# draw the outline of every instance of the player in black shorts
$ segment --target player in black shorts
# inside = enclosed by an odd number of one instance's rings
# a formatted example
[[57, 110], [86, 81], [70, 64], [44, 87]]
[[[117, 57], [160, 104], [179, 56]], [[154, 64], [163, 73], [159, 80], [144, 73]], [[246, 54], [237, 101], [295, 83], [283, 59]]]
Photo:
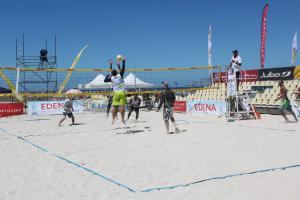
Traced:
[[66, 118], [66, 116], [67, 116], [72, 119], [72, 125], [74, 125], [75, 121], [74, 115], [73, 115], [72, 111], [74, 112], [73, 104], [72, 99], [70, 96], [66, 101], [64, 105], [64, 110], [63, 114], [64, 118], [62, 118], [59, 122], [58, 126], [60, 126], [62, 123]]
[[141, 99], [136, 95], [130, 100], [128, 107], [129, 105], [129, 109], [127, 121], [128, 121], [130, 117], [132, 112], [135, 111], [136, 115], [136, 121], [138, 120], [139, 114], [139, 107], [141, 103]]

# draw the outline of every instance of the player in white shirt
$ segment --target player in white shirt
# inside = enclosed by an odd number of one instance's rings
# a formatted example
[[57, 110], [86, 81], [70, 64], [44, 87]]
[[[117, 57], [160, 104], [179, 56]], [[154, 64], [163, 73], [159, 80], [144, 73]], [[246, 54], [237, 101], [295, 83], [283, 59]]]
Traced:
[[59, 121], [58, 126], [61, 126], [62, 122], [66, 119], [66, 115], [67, 116], [72, 119], [72, 125], [75, 125], [75, 119], [73, 114], [72, 111], [74, 112], [72, 97], [73, 96], [68, 96], [68, 98], [67, 98], [65, 103], [64, 104], [64, 110], [63, 115], [64, 117]]
[[[125, 114], [125, 105], [127, 104], [125, 83], [123, 77], [125, 71], [125, 67], [126, 57], [122, 58], [122, 68], [120, 68], [120, 61], [118, 61], [118, 71], [114, 69], [111, 70], [111, 73], [106, 76], [104, 82], [111, 82], [113, 91], [113, 98], [112, 103], [113, 107], [112, 114], [112, 125], [115, 121], [116, 115], [117, 115], [118, 109], [120, 106], [121, 119], [122, 123], [126, 124], [124, 118]], [[112, 63], [110, 60], [110, 69], [111, 69]]]
[[232, 70], [233, 70], [233, 71], [236, 75], [237, 91], [238, 91], [239, 84], [240, 80], [240, 68], [242, 64], [242, 60], [240, 56], [239, 55], [238, 50], [234, 50], [233, 52], [232, 50], [233, 55], [231, 59], [231, 60], [230, 64], [228, 68]]

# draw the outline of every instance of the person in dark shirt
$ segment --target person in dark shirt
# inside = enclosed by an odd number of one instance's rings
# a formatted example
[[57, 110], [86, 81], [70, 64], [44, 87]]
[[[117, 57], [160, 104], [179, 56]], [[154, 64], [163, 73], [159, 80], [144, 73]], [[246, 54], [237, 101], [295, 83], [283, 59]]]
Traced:
[[135, 94], [134, 98], [131, 99], [129, 103], [129, 109], [127, 121], [128, 121], [130, 117], [132, 112], [135, 111], [136, 115], [136, 121], [138, 120], [139, 114], [139, 107], [141, 103], [141, 99], [136, 95]]
[[157, 111], [158, 112], [161, 108], [163, 105], [163, 117], [165, 124], [166, 128], [166, 132], [169, 134], [174, 133], [169, 131], [169, 121], [170, 119], [175, 128], [175, 133], [179, 133], [179, 130], [176, 124], [173, 114], [173, 110], [175, 99], [176, 99], [175, 96], [174, 92], [170, 89], [168, 83], [164, 82], [162, 84], [163, 90], [160, 95], [160, 102], [158, 106]]
[[107, 112], [106, 118], [110, 117], [109, 116], [110, 109], [112, 104], [113, 98], [113, 94], [112, 96], [111, 94], [107, 96], [108, 104], [107, 105], [107, 109], [106, 114]]

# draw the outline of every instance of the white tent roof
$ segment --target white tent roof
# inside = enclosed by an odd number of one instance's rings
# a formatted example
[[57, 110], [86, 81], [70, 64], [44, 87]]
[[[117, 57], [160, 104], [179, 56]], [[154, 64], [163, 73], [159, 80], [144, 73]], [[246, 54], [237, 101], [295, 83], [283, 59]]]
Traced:
[[[147, 83], [138, 78], [132, 73], [130, 73], [124, 80], [125, 83], [127, 88], [139, 88], [152, 87], [153, 85], [149, 83]], [[96, 78], [87, 84], [80, 84], [79, 87], [80, 89], [85, 88], [109, 88], [111, 87], [111, 83], [105, 83], [104, 81], [105, 77], [103, 74], [99, 74]]]
[[100, 85], [104, 83], [105, 76], [103, 74], [99, 74], [96, 78], [89, 83], [87, 84], [94, 85]]
[[97, 77], [87, 84], [81, 84], [80, 83], [79, 88], [82, 88], [84, 85], [84, 88], [107, 88], [111, 87], [111, 83], [106, 83], [104, 82], [105, 76], [103, 74], [99, 74]]
[[136, 87], [140, 88], [147, 87], [152, 87], [153, 85], [149, 83], [147, 83], [138, 78], [132, 73], [130, 73], [124, 80], [124, 81], [126, 85], [126, 87]]

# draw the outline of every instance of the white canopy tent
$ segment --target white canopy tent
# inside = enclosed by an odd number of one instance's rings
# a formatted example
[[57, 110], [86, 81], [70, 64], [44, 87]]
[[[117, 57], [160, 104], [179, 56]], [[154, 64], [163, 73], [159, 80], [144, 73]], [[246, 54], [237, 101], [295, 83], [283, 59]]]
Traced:
[[104, 82], [105, 76], [103, 74], [99, 74], [95, 79], [90, 82], [86, 84], [79, 84], [79, 88], [81, 89], [85, 89], [102, 88], [109, 88], [111, 87], [111, 83], [106, 83]]
[[138, 78], [132, 73], [131, 73], [124, 79], [125, 85], [126, 83], [126, 88], [144, 88], [153, 87], [153, 84], [147, 83]]
[[[153, 84], [147, 83], [138, 78], [132, 73], [131, 73], [124, 79], [125, 85], [126, 83], [126, 88], [146, 88], [153, 87]], [[105, 76], [101, 74], [99, 74], [96, 78], [89, 83], [85, 84], [79, 84], [79, 89], [86, 89], [103, 88], [109, 88], [111, 87], [111, 83], [106, 83], [104, 82]]]

